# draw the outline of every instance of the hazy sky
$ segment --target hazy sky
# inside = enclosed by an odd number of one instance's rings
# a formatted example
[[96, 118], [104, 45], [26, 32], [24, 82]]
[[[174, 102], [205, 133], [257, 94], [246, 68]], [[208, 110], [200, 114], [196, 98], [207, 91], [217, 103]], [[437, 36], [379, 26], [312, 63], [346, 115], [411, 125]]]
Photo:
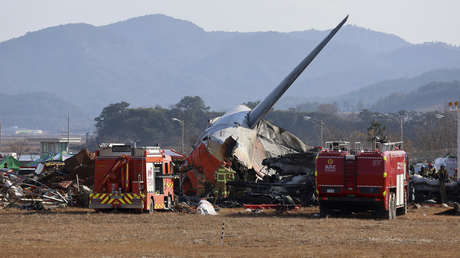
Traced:
[[0, 41], [23, 35], [27, 32], [61, 24], [81, 22], [96, 25], [102, 25], [142, 15], [160, 13], [177, 18], [191, 21], [206, 30], [245, 31], [288, 31], [313, 29], [327, 29], [337, 24], [346, 14], [350, 14], [349, 23], [374, 30], [395, 34], [413, 43], [418, 43], [430, 41], [440, 41], [460, 46], [460, 0], [326, 0], [322, 1], [304, 0], [0, 0]]

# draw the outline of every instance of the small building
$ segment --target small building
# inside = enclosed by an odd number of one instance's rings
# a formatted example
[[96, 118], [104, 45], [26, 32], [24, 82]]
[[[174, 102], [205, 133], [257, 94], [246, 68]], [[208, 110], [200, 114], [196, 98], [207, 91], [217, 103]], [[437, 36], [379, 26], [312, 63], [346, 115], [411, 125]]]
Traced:
[[40, 151], [41, 155], [46, 154], [54, 154], [63, 152], [68, 150], [68, 147], [73, 144], [81, 144], [81, 138], [79, 137], [72, 137], [68, 138], [66, 137], [62, 137], [60, 138], [34, 138], [34, 141], [39, 141], [40, 143]]

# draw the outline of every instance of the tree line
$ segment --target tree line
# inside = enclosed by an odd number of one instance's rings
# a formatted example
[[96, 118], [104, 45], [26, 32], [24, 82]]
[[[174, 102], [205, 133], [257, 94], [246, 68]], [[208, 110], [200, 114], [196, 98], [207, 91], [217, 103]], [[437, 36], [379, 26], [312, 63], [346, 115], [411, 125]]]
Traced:
[[222, 114], [216, 112], [210, 111], [210, 108], [205, 105], [203, 100], [199, 97], [186, 96], [177, 103], [168, 109], [160, 106], [148, 107], [131, 108], [129, 103], [123, 101], [118, 103], [108, 105], [104, 108], [99, 116], [95, 118], [96, 124], [96, 134], [95, 143], [108, 142], [134, 143], [145, 146], [146, 145], [152, 146], [158, 144], [162, 146], [178, 148], [180, 144], [182, 131], [182, 124], [176, 120], [183, 121], [185, 129], [185, 146], [191, 146], [194, 141], [208, 124], [208, 120]]
[[[456, 122], [453, 112], [426, 112], [404, 111], [393, 113], [380, 113], [367, 110], [351, 113], [341, 113], [335, 108], [324, 108], [314, 112], [303, 112], [295, 109], [285, 110], [273, 110], [267, 114], [266, 119], [295, 134], [307, 144], [311, 146], [317, 146], [321, 144], [320, 139], [322, 129], [323, 140], [346, 140], [352, 142], [360, 142], [365, 146], [370, 146], [369, 140], [372, 135], [377, 133], [390, 141], [399, 141], [401, 137], [401, 125], [402, 123], [405, 149], [414, 156], [424, 159], [455, 152], [456, 146]], [[199, 96], [186, 96], [177, 103], [169, 108], [164, 108], [160, 106], [146, 108], [142, 107], [132, 108], [129, 103], [123, 102], [107, 105], [96, 119], [96, 133], [95, 143], [110, 142], [135, 143], [141, 145], [149, 145], [158, 144], [164, 147], [172, 147], [180, 151], [182, 124], [176, 120], [184, 121], [185, 131], [184, 143], [187, 151], [191, 151], [193, 145], [203, 131], [208, 125], [208, 121], [224, 113], [212, 111]], [[258, 103], [256, 102], [243, 103], [252, 108]]]

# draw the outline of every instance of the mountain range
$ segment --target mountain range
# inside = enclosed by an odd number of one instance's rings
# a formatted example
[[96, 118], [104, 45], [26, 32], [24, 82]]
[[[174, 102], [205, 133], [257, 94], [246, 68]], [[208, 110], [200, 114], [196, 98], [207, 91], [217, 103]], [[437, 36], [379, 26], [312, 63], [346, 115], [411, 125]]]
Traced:
[[16, 94], [12, 95], [8, 94], [0, 94], [0, 115], [2, 126], [2, 130], [7, 134], [12, 134], [17, 129], [27, 128], [32, 129], [40, 129], [44, 130], [48, 133], [55, 134], [64, 134], [67, 130], [67, 116], [70, 115], [70, 122], [73, 133], [86, 133], [95, 119], [80, 108], [71, 103], [65, 101], [51, 93], [37, 92], [30, 92], [32, 93]]
[[[409, 94], [417, 91], [426, 90], [435, 83], [446, 82], [460, 81], [460, 69], [443, 69], [441, 70], [435, 70], [423, 73], [417, 76], [411, 77], [406, 77], [382, 81], [350, 92], [331, 99], [328, 102], [335, 102], [342, 106], [353, 104], [362, 108], [370, 108], [377, 102], [390, 96], [405, 95], [409, 98], [413, 95]], [[443, 88], [442, 91], [446, 94], [446, 97], [455, 98], [460, 98], [460, 95], [456, 95], [456, 91], [448, 92], [452, 88], [448, 88], [447, 91]], [[441, 90], [441, 87], [434, 87], [431, 92]], [[410, 109], [410, 104], [407, 107], [401, 106], [402, 109]], [[432, 107], [428, 105], [421, 109], [428, 109]], [[356, 107], [354, 109], [361, 109]], [[384, 110], [380, 108], [379, 110]]]
[[449, 102], [453, 102], [459, 99], [460, 95], [460, 81], [452, 81], [448, 82], [432, 82], [406, 93], [402, 92], [396, 92], [378, 100], [377, 102], [372, 105], [371, 109], [380, 112], [397, 112], [401, 110], [430, 111], [436, 110], [441, 112], [447, 110], [448, 104]]
[[[135, 106], [168, 106], [176, 103], [184, 96], [201, 96], [214, 110], [224, 110], [237, 104], [263, 99], [325, 35], [328, 31], [308, 30], [285, 33], [275, 32], [253, 32], [247, 33], [215, 31], [206, 31], [191, 22], [157, 14], [139, 17], [103, 26], [94, 26], [87, 24], [69, 24], [43, 29], [0, 43], [0, 88], [3, 94], [18, 95], [37, 92], [60, 99], [68, 108], [58, 108], [64, 115], [72, 110], [84, 119], [97, 116], [106, 105], [125, 100]], [[409, 78], [433, 71], [460, 68], [460, 48], [441, 43], [412, 44], [394, 35], [346, 25], [337, 35], [280, 101], [280, 107], [287, 107], [306, 100], [339, 99], [349, 93], [354, 96], [368, 86], [378, 89], [380, 83], [392, 79]], [[369, 92], [375, 92], [375, 101], [389, 94], [367, 88]], [[398, 87], [407, 87], [403, 83]]]

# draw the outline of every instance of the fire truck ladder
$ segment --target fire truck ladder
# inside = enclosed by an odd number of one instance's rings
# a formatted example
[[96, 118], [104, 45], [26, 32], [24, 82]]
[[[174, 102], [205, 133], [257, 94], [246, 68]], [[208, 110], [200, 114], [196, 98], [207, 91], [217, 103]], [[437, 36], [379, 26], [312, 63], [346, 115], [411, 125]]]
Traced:
[[344, 184], [345, 190], [350, 191], [354, 190], [354, 188], [356, 184], [356, 170], [357, 166], [356, 164], [355, 157], [353, 156], [347, 156], [346, 158], [345, 156], [344, 175]]
[[102, 185], [106, 185], [105, 184], [113, 173], [118, 170], [124, 165], [127, 164], [128, 161], [126, 157], [125, 156], [121, 156], [117, 161], [112, 167], [111, 169], [106, 172], [104, 176], [102, 181]]

